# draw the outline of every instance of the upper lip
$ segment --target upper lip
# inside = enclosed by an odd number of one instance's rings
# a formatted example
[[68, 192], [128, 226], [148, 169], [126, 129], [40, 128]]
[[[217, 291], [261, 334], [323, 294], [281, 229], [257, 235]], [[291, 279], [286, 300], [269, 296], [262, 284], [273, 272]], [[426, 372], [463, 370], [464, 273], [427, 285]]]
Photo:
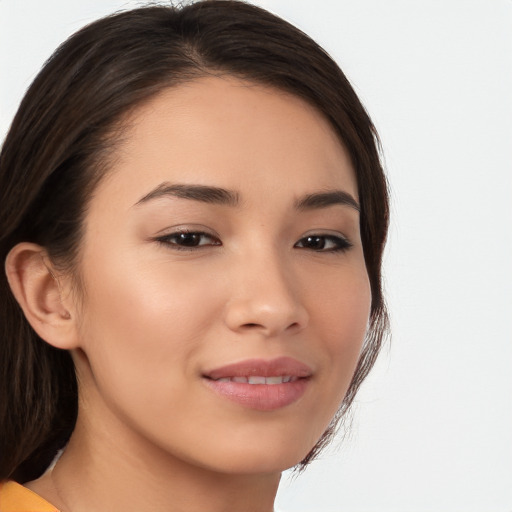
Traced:
[[310, 377], [314, 371], [309, 366], [291, 357], [280, 357], [271, 360], [259, 359], [250, 359], [230, 364], [204, 372], [202, 376], [215, 380], [223, 378], [256, 376], [271, 377], [275, 376]]

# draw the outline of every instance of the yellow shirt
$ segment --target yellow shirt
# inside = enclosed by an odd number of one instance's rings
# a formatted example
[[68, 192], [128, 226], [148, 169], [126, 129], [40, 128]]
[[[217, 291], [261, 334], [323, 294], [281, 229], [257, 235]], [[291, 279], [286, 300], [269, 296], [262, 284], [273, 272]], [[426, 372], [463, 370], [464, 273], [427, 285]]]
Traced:
[[36, 494], [32, 491], [13, 481], [5, 481], [0, 483], [0, 512], [59, 512], [59, 510]]

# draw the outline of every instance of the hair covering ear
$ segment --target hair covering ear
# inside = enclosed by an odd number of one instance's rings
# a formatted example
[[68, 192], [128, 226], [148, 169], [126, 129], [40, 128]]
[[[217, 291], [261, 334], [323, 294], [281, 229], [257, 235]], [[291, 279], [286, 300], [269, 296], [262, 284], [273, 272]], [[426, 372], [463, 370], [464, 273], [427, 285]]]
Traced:
[[40, 337], [55, 348], [68, 349], [76, 348], [75, 322], [66, 304], [65, 298], [69, 300], [70, 294], [65, 290], [64, 281], [69, 281], [62, 276], [58, 277], [51, 264], [44, 248], [36, 244], [23, 242], [12, 248], [7, 257], [5, 269], [10, 287], [27, 320]]

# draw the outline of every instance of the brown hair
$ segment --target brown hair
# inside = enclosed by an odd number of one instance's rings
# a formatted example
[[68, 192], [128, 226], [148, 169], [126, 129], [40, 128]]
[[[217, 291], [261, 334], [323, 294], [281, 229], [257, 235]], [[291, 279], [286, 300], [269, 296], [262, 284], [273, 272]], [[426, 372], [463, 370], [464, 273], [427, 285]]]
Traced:
[[[237, 1], [207, 0], [182, 7], [152, 6], [115, 14], [85, 27], [58, 48], [31, 85], [17, 112], [0, 154], [0, 260], [4, 261], [11, 248], [20, 241], [30, 241], [44, 246], [53, 262], [69, 272], [75, 263], [88, 201], [95, 186], [108, 169], [109, 155], [115, 148], [116, 127], [127, 113], [165, 88], [208, 74], [229, 74], [289, 92], [306, 100], [325, 115], [350, 154], [357, 178], [361, 206], [360, 229], [372, 296], [370, 324], [356, 372], [338, 414], [325, 434], [302, 462], [302, 468], [328, 443], [337, 424], [349, 408], [360, 385], [375, 362], [388, 323], [381, 287], [381, 264], [388, 223], [388, 201], [386, 181], [380, 164], [377, 135], [371, 121], [345, 76], [325, 51], [297, 28], [260, 8]], [[0, 281], [0, 479], [13, 478], [21, 482], [38, 477], [71, 435], [77, 416], [77, 383], [70, 355], [43, 342], [29, 325], [14, 298], [3, 272]]]

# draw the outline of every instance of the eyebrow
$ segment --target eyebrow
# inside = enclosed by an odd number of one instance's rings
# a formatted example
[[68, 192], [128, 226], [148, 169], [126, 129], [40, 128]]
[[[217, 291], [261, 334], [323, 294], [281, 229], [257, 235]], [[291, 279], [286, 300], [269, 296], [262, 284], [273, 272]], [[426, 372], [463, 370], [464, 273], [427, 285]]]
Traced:
[[359, 212], [361, 210], [360, 206], [352, 195], [342, 190], [330, 190], [328, 191], [308, 194], [298, 199], [295, 203], [296, 209], [300, 211], [321, 209], [336, 205], [344, 205], [352, 208]]
[[220, 187], [186, 184], [172, 184], [164, 182], [143, 197], [135, 204], [136, 206], [147, 202], [151, 200], [163, 197], [174, 197], [198, 201], [206, 203], [231, 206], [237, 206], [239, 203], [239, 197], [238, 193]]
[[[211, 204], [225, 205], [234, 207], [240, 205], [240, 198], [237, 192], [219, 187], [211, 186], [188, 184], [172, 184], [167, 182], [163, 182], [136, 202], [135, 206], [163, 197], [174, 197], [193, 200]], [[352, 195], [342, 190], [330, 190], [303, 195], [295, 201], [295, 208], [299, 211], [303, 211], [321, 209], [336, 205], [343, 205], [348, 206], [360, 212], [360, 207], [358, 203]]]

